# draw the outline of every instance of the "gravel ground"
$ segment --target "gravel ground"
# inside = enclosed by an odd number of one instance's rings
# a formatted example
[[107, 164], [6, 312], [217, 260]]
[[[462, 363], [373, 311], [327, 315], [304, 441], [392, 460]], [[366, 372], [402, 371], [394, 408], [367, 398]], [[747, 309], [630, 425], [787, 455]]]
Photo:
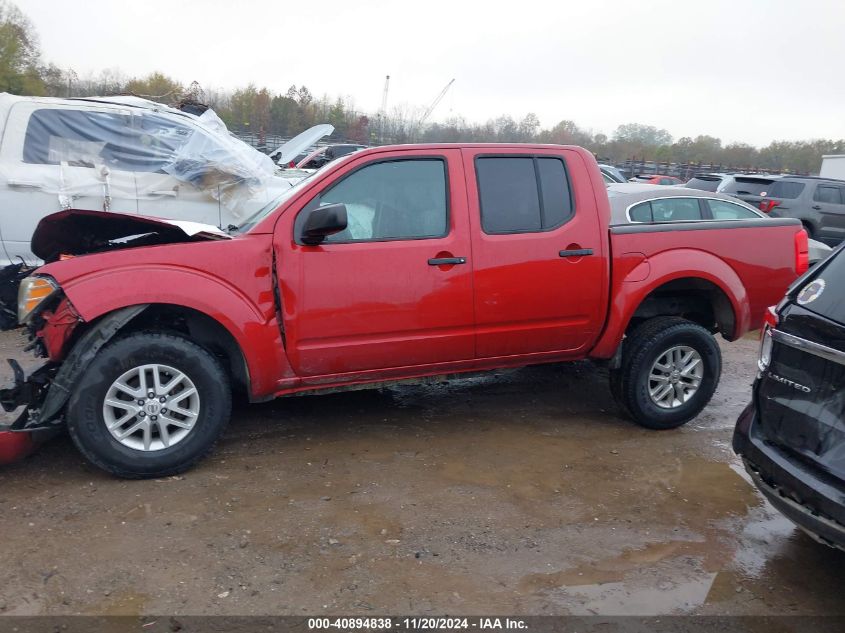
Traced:
[[[106, 476], [83, 461], [66, 435], [56, 438], [27, 460], [0, 469], [0, 612], [7, 614], [519, 614], [845, 614], [842, 586], [845, 555], [816, 544], [773, 510], [751, 486], [730, 449], [732, 427], [750, 392], [757, 342], [748, 338], [723, 346], [725, 373], [713, 402], [700, 417], [679, 430], [655, 433], [626, 422], [611, 399], [604, 371], [588, 363], [530, 368], [449, 383], [284, 399], [262, 405], [239, 405], [227, 434], [212, 457], [181, 477], [131, 483]], [[0, 352], [7, 352], [15, 334], [1, 335]]]

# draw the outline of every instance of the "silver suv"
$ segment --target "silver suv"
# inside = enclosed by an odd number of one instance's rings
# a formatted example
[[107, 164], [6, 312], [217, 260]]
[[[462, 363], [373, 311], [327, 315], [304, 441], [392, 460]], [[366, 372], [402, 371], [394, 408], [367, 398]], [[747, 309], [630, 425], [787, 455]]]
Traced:
[[762, 198], [759, 207], [762, 211], [776, 217], [788, 217], [800, 219], [811, 238], [833, 245], [840, 243], [845, 237], [845, 181], [807, 176], [788, 176], [774, 181]]

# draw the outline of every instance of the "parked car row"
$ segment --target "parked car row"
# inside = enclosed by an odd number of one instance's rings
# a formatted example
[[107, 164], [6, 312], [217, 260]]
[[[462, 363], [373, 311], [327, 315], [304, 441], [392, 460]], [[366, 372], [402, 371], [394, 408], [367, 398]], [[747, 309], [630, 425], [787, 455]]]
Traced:
[[[845, 180], [807, 176], [786, 176], [778, 174], [744, 174], [706, 173], [697, 175], [684, 183], [680, 179], [663, 175], [636, 175], [628, 181], [634, 183], [644, 183], [666, 186], [680, 186], [690, 189], [724, 194], [747, 203], [772, 217], [788, 217], [800, 220], [810, 238], [818, 242], [834, 246], [845, 240]], [[615, 177], [611, 177], [607, 165], [602, 165], [602, 174], [608, 186], [618, 183]]]
[[[722, 193], [688, 189], [683, 187], [660, 187], [631, 183], [607, 185], [608, 194], [611, 204], [611, 224], [634, 223], [666, 223], [753, 220], [770, 217], [758, 209], [730, 195]], [[832, 248], [826, 244], [809, 238], [808, 243], [809, 264], [813, 266], [830, 255]]]

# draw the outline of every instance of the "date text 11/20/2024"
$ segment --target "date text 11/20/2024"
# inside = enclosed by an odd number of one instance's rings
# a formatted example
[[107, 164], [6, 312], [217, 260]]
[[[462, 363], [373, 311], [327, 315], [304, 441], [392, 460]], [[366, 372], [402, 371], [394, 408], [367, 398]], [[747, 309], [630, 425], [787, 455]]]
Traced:
[[486, 630], [524, 630], [528, 628], [525, 620], [514, 618], [482, 617], [470, 618], [427, 617], [383, 618], [376, 617], [362, 618], [344, 618], [309, 618], [307, 625], [309, 630], [439, 630], [460, 629], [467, 630], [471, 629]]

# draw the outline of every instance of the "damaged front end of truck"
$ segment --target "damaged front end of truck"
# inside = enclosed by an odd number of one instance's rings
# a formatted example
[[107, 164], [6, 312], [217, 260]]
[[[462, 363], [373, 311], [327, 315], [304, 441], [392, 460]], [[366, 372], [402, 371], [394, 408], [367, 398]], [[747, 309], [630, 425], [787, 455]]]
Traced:
[[80, 325], [84, 322], [61, 291], [49, 277], [33, 276], [25, 280], [21, 287], [21, 300], [25, 306], [29, 294], [26, 286], [39, 288], [54, 287], [29, 314], [21, 317], [29, 343], [24, 349], [44, 361], [26, 373], [16, 359], [7, 359], [13, 374], [13, 385], [0, 390], [0, 404], [6, 412], [18, 412], [13, 421], [0, 425], [0, 431], [27, 432], [54, 428], [62, 422], [62, 413], [76, 382], [103, 346], [127, 323], [145, 309], [147, 305], [137, 305], [113, 312], [97, 322], [76, 339], [69, 353], [63, 356]]
[[12, 384], [0, 390], [0, 404], [7, 413], [18, 412], [13, 420], [0, 426], [0, 431], [28, 431], [49, 428], [51, 419], [41, 416], [47, 397], [60, 366], [57, 356], [58, 351], [69, 338], [81, 320], [55, 281], [48, 276], [34, 275], [24, 279], [20, 286], [18, 300], [18, 320], [24, 327], [25, 346], [23, 350], [40, 360], [35, 364], [26, 363], [26, 371], [16, 357], [7, 359], [12, 375]]
[[[31, 365], [9, 357], [11, 377], [0, 390], [0, 405], [10, 416], [0, 423], [0, 453], [2, 453], [3, 437], [9, 433], [41, 431], [54, 428], [63, 422], [63, 412], [75, 385], [99, 352], [126, 324], [146, 309], [149, 304], [139, 304], [116, 310], [90, 323], [85, 321], [57, 281], [40, 268], [21, 281], [17, 301], [18, 322], [23, 327], [21, 352], [32, 354], [38, 361]], [[66, 210], [44, 218], [33, 235], [32, 248], [35, 254], [48, 263], [85, 254], [172, 243], [230, 239], [228, 235], [213, 227], [194, 223], [82, 210]]]

